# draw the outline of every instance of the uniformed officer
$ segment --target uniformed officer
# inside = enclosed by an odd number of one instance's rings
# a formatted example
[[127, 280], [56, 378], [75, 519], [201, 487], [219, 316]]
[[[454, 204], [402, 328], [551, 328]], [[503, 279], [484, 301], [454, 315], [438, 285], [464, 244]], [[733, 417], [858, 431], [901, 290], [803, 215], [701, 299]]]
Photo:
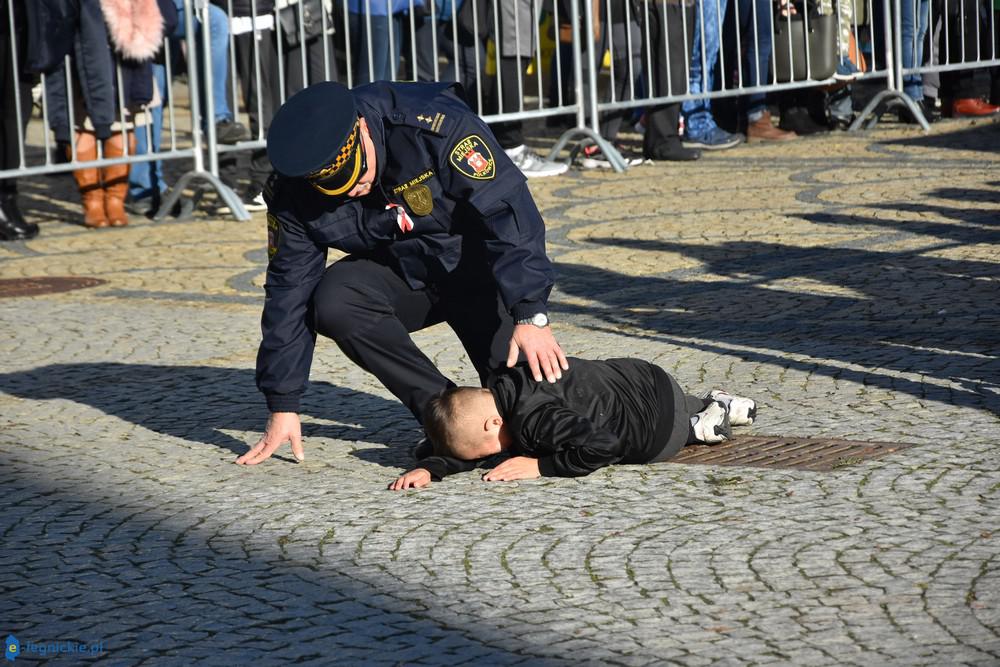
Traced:
[[[544, 249], [544, 224], [521, 173], [497, 144], [488, 127], [463, 101], [455, 84], [377, 82], [350, 90], [337, 83], [323, 81], [295, 94], [279, 109], [270, 126], [266, 150], [275, 170], [266, 188], [269, 259], [256, 379], [271, 413], [263, 438], [236, 462], [258, 464], [288, 440], [297, 459], [303, 458], [298, 410], [310, 369], [316, 332], [333, 339], [351, 360], [377, 377], [419, 419], [427, 400], [452, 384], [414, 344], [409, 333], [445, 320], [452, 327], [483, 380], [491, 369], [514, 364], [521, 354], [537, 380], [557, 381], [568, 362], [548, 326], [547, 301], [553, 282], [553, 269]], [[339, 249], [349, 255], [326, 267], [327, 248]]]

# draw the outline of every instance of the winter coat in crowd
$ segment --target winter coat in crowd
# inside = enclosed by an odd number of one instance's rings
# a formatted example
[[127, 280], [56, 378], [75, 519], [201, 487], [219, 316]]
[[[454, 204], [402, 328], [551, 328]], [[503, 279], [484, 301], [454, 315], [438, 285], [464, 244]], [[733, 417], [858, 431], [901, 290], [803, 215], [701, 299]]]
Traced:
[[[65, 56], [70, 55], [73, 62], [74, 95], [81, 95], [86, 115], [99, 139], [110, 137], [112, 124], [118, 119], [118, 96], [115, 63], [122, 65], [122, 94], [126, 108], [135, 108], [149, 102], [154, 97], [150, 64], [161, 46], [165, 32], [164, 12], [176, 23], [176, 14], [167, 0], [36, 0], [27, 4], [29, 25], [28, 69], [46, 74], [46, 92], [50, 123], [58, 141], [69, 141], [71, 133], [67, 79], [63, 65]], [[79, 125], [84, 118], [75, 118]]]

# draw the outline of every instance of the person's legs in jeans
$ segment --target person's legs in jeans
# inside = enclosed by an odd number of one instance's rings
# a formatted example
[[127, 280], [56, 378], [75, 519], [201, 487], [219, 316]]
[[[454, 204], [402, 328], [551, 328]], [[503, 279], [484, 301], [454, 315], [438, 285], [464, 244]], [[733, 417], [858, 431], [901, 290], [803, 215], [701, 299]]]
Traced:
[[[209, 3], [208, 10], [210, 49], [208, 60], [212, 69], [212, 83], [211, 96], [213, 108], [213, 118], [216, 123], [235, 120], [228, 100], [227, 89], [229, 78], [228, 65], [229, 19], [227, 13], [221, 8]], [[182, 53], [182, 44], [186, 37], [186, 25], [183, 3], [179, 0], [174, 0], [178, 13], [178, 24], [171, 38], [171, 52], [176, 55]], [[197, 14], [194, 22], [196, 47], [198, 54], [198, 67], [204, 72], [205, 58], [203, 50], [202, 24]], [[203, 125], [207, 120], [203, 112], [202, 119]], [[207, 102], [203, 99], [202, 103], [207, 110]]]
[[[747, 82], [749, 86], [761, 86], [769, 84], [772, 43], [772, 8], [769, 0], [740, 0], [740, 12], [746, 12], [747, 16], [741, 16], [744, 25], [741, 29], [746, 50], [747, 74]], [[766, 110], [766, 95], [762, 93], [753, 93], [747, 97], [746, 106], [748, 121], [753, 122], [762, 116]]]
[[[929, 0], [901, 0], [901, 16], [902, 55], [901, 60], [903, 68], [919, 67], [923, 60], [923, 51], [928, 22], [928, 12]], [[923, 87], [921, 75], [917, 73], [903, 75], [903, 92], [915, 102], [920, 102], [923, 98]]]
[[[166, 70], [165, 65], [154, 63], [152, 69], [155, 84], [159, 92], [161, 104], [149, 110], [150, 123], [144, 127], [137, 127], [135, 132], [136, 144], [136, 155], [160, 152], [163, 123], [163, 107], [168, 103], [169, 95], [166, 78]], [[158, 207], [158, 197], [167, 187], [163, 177], [162, 160], [134, 163], [129, 173], [129, 199], [134, 201], [151, 197], [153, 208]]]
[[[379, 15], [349, 14], [352, 43], [358, 45], [354, 50], [357, 60], [355, 86], [380, 80], [391, 80], [393, 67], [390, 62], [399, 63], [401, 31], [402, 22], [400, 17], [390, 17]], [[391, 61], [389, 29], [393, 29], [392, 49], [395, 59]]]
[[[724, 14], [728, 0], [697, 0], [695, 4], [694, 40], [691, 56], [690, 76], [690, 93], [712, 92], [714, 81], [714, 71], [720, 48], [721, 18]], [[685, 132], [692, 137], [702, 136], [715, 127], [710, 108], [710, 100], [706, 99], [684, 101], [682, 106], [685, 118]]]
[[211, 64], [213, 81], [212, 97], [215, 108], [214, 118], [216, 122], [233, 120], [234, 116], [228, 104], [227, 92], [228, 76], [228, 69], [229, 21], [226, 12], [220, 7], [210, 4], [208, 8], [209, 22], [210, 50], [209, 59]]

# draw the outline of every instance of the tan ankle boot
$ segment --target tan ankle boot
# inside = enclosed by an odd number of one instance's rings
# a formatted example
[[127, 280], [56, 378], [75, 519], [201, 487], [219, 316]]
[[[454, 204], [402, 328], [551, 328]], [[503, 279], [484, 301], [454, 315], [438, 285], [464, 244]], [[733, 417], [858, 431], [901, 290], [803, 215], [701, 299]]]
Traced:
[[[129, 164], [124, 164], [103, 167], [101, 171], [104, 188], [104, 205], [111, 226], [124, 226], [130, 223], [124, 205], [128, 190], [128, 184]], [[115, 133], [104, 142], [104, 157], [109, 158], [125, 156], [123, 137], [121, 133]], [[135, 135], [129, 131], [128, 136], [128, 155], [133, 155], [135, 151]]]
[[[110, 226], [105, 210], [104, 191], [100, 182], [100, 170], [95, 167], [80, 168], [73, 172], [81, 197], [84, 210], [84, 225], [91, 228], [98, 228]], [[77, 152], [76, 159], [80, 161], [89, 161], [97, 159], [97, 144], [93, 133], [81, 132], [77, 133], [76, 144]], [[68, 157], [72, 158], [72, 147], [67, 147], [66, 152]]]

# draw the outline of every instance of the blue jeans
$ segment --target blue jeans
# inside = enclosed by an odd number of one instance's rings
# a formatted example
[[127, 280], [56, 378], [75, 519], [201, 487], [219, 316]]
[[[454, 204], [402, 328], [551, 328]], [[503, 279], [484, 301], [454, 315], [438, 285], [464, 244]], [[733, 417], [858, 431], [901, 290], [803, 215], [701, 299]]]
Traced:
[[[168, 91], [166, 83], [166, 66], [154, 63], [152, 67], [153, 75], [162, 97], [162, 104], [150, 110], [151, 122], [147, 127], [137, 127], [135, 133], [136, 141], [135, 155], [142, 155], [160, 150], [163, 121], [163, 107], [168, 103]], [[163, 178], [162, 159], [151, 162], [138, 162], [133, 164], [129, 172], [129, 199], [136, 200], [146, 198], [165, 191], [167, 187]], [[147, 129], [150, 136], [147, 143]]]
[[[693, 94], [712, 91], [713, 87], [714, 71], [720, 48], [720, 28], [722, 18], [725, 14], [728, 0], [698, 0], [695, 5], [694, 38], [689, 76], [689, 92]], [[685, 119], [685, 133], [690, 137], [700, 137], [713, 129], [716, 125], [711, 113], [710, 100], [706, 99], [684, 101], [682, 108]], [[704, 68], [702, 59], [704, 49]]]
[[[213, 84], [211, 93], [214, 107], [214, 121], [233, 120], [233, 114], [229, 106], [227, 97], [228, 67], [229, 20], [226, 11], [211, 3], [208, 8], [211, 49], [210, 56], [212, 70]], [[178, 13], [178, 25], [173, 35], [172, 50], [179, 54], [179, 40], [186, 38], [185, 19], [182, 0], [174, 0]], [[195, 21], [196, 40], [199, 53], [199, 61], [203, 60], [201, 45], [201, 22]]]
[[[770, 78], [770, 64], [772, 48], [772, 5], [770, 0], [740, 0], [738, 4], [741, 41], [746, 51], [746, 66], [744, 73], [743, 85], [751, 86], [767, 85]], [[752, 122], [762, 115], [766, 109], [766, 93], [753, 93], [746, 98], [747, 117]]]
[[[369, 45], [368, 18], [362, 14], [350, 13], [349, 18], [349, 28], [353, 54], [355, 54], [355, 86], [381, 80], [392, 80], [394, 71], [398, 74], [402, 40], [404, 13], [391, 16], [370, 14], [371, 36]], [[372, 54], [371, 68], [369, 68], [368, 51], [370, 47]], [[392, 50], [390, 54], [390, 30], [392, 30]]]
[[[929, 0], [901, 0], [901, 27], [902, 53], [901, 62], [903, 68], [918, 67], [922, 64], [924, 43], [924, 38], [928, 28], [928, 16]], [[908, 74], [903, 76], [903, 92], [915, 101], [921, 101], [924, 97], [923, 93], [922, 76], [918, 74]]]

